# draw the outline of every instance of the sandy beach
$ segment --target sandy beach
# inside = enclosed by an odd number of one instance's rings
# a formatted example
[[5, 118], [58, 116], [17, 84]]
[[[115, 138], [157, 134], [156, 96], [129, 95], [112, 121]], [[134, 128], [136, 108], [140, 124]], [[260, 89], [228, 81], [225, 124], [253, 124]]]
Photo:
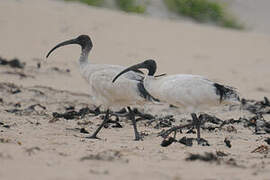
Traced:
[[[121, 128], [108, 127], [99, 134], [100, 140], [85, 139], [86, 134], [80, 132], [82, 128], [92, 133], [102, 121], [101, 116], [90, 114], [69, 120], [53, 117], [53, 112], [66, 112], [68, 107], [74, 107], [76, 111], [86, 107], [94, 108], [89, 98], [88, 85], [81, 77], [78, 66], [79, 46], [67, 46], [56, 51], [49, 59], [45, 58], [47, 52], [58, 43], [76, 37], [82, 33], [91, 36], [94, 46], [88, 59], [93, 63], [117, 64], [127, 66], [152, 58], [158, 62], [158, 73], [176, 74], [174, 73], [203, 75], [212, 80], [235, 87], [242, 98], [260, 101], [265, 97], [270, 97], [270, 60], [270, 38], [269, 34], [233, 30], [193, 23], [147, 17], [142, 15], [132, 15], [121, 12], [87, 6], [77, 3], [69, 3], [53, 0], [1, 0], [0, 5], [0, 57], [10, 60], [17, 57], [26, 66], [22, 69], [0, 65], [0, 179], [6, 180], [23, 179], [65, 180], [108, 179], [171, 179], [175, 180], [186, 179], [270, 179], [270, 156], [268, 152], [269, 145], [264, 140], [269, 137], [269, 133], [256, 134], [252, 126], [245, 127], [242, 123], [228, 124], [221, 128], [211, 131], [206, 129], [202, 130], [202, 136], [209, 142], [210, 146], [200, 146], [195, 143], [190, 147], [177, 142], [165, 148], [161, 146], [162, 138], [157, 136], [160, 131], [168, 128], [156, 128], [145, 120], [137, 122], [139, 130], [145, 134], [144, 141], [133, 141], [133, 129], [130, 121], [125, 118], [120, 119]], [[174, 114], [173, 126], [184, 123], [191, 118], [186, 114], [179, 114], [166, 106], [150, 106], [140, 110], [161, 117]], [[225, 107], [208, 113], [224, 120], [244, 118], [249, 119], [255, 115], [245, 109]], [[222, 152], [227, 155], [211, 162], [199, 161], [187, 161], [186, 158], [192, 153], [203, 155], [205, 152], [212, 153]], [[177, 140], [185, 136], [194, 138], [196, 134], [187, 134], [185, 132], [177, 134]], [[261, 145], [267, 149], [260, 152], [251, 152]], [[266, 122], [270, 122], [270, 116], [268, 112], [262, 116]], [[231, 149], [224, 142], [225, 137], [231, 141]]]

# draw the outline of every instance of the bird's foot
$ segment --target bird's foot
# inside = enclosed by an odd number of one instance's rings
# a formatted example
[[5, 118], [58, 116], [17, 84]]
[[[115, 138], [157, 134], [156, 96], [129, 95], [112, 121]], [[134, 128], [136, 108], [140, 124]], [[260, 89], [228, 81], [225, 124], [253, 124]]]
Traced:
[[206, 139], [200, 138], [201, 139], [197, 139], [198, 145], [205, 146], [210, 146], [210, 145]]

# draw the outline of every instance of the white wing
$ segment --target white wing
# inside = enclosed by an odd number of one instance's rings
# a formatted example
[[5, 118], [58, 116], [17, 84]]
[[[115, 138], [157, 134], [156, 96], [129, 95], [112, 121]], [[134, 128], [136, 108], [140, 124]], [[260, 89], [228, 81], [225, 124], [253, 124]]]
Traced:
[[195, 109], [200, 107], [219, 104], [220, 96], [217, 95], [215, 87], [213, 85], [214, 83], [201, 76], [193, 75], [180, 74], [178, 75], [171, 75], [159, 78], [145, 79], [145, 86], [151, 95], [160, 100], [167, 103], [172, 104], [180, 108], [191, 109]]
[[110, 106], [120, 106], [135, 105], [145, 103], [145, 99], [141, 97], [137, 87], [137, 84], [144, 78], [141, 74], [133, 72], [132, 71], [125, 74], [118, 79], [116, 83], [112, 83], [113, 78], [126, 67], [113, 65], [92, 64], [82, 70], [82, 74], [89, 84], [90, 92], [94, 97], [95, 104], [100, 104]]

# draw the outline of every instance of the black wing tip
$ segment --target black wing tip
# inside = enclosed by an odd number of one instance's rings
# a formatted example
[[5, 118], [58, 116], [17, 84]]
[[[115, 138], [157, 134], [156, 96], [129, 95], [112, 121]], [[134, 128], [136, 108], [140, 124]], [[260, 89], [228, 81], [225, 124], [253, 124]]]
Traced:
[[213, 84], [216, 89], [216, 93], [219, 97], [220, 95], [220, 102], [224, 101], [222, 100], [233, 98], [239, 101], [240, 101], [240, 98], [236, 90], [235, 89], [235, 88], [223, 85], [216, 83]]

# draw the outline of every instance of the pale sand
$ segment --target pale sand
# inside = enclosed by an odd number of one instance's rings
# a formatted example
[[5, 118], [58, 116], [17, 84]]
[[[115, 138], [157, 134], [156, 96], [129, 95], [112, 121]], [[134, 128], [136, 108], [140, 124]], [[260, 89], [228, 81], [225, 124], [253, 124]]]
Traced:
[[[12, 125], [10, 129], [0, 127], [0, 138], [9, 139], [10, 143], [0, 143], [0, 179], [105, 179], [266, 179], [270, 177], [269, 155], [250, 153], [259, 145], [266, 144], [262, 141], [267, 135], [254, 135], [252, 129], [248, 130], [241, 125], [236, 125], [237, 133], [229, 133], [225, 131], [209, 132], [203, 131], [201, 135], [210, 142], [211, 146], [207, 147], [202, 147], [195, 145], [189, 147], [176, 143], [166, 148], [160, 146], [161, 138], [156, 136], [157, 130], [151, 127], [145, 127], [143, 122], [139, 124], [139, 129], [150, 134], [141, 142], [133, 142], [133, 127], [128, 123], [121, 123], [125, 127], [121, 129], [112, 128], [103, 130], [99, 135], [103, 140], [98, 141], [83, 139], [85, 135], [66, 129], [79, 127], [74, 120], [67, 121], [62, 119], [54, 123], [50, 123], [52, 111], [64, 111], [64, 106], [73, 105], [77, 108], [92, 104], [86, 95], [74, 94], [66, 92], [62, 93], [51, 89], [38, 87], [34, 88], [45, 93], [45, 97], [38, 95], [38, 91], [29, 91], [29, 87], [39, 85], [51, 87], [55, 89], [87, 94], [87, 84], [79, 75], [77, 60], [81, 49], [76, 46], [68, 46], [57, 50], [45, 63], [45, 55], [53, 46], [62, 41], [73, 38], [81, 34], [91, 35], [94, 45], [93, 51], [90, 55], [90, 61], [94, 63], [102, 63], [128, 65], [137, 63], [145, 59], [152, 58], [158, 62], [158, 72], [163, 73], [189, 73], [203, 75], [211, 79], [236, 87], [243, 97], [251, 99], [261, 99], [265, 96], [270, 96], [269, 62], [270, 52], [270, 36], [224, 29], [174, 21], [153, 19], [142, 16], [129, 15], [119, 12], [89, 7], [80, 4], [46, 0], [1, 0], [0, 5], [0, 56], [6, 58], [12, 58], [16, 57], [27, 63], [25, 74], [35, 76], [21, 79], [17, 76], [3, 73], [7, 71], [14, 72], [14, 70], [6, 67], [0, 67], [0, 82], [12, 82], [23, 87], [21, 93], [13, 95], [5, 91], [2, 84], [1, 97], [4, 101], [0, 106], [1, 122]], [[184, 160], [190, 152], [214, 152], [219, 149], [229, 154], [225, 159], [234, 158], [240, 167], [236, 167], [223, 163], [219, 164], [196, 161], [191, 163]], [[21, 102], [23, 109], [38, 102], [47, 107], [46, 111], [40, 110], [36, 113], [21, 115], [16, 115], [6, 112], [5, 109], [12, 109], [15, 102]], [[248, 112], [231, 111], [220, 111], [213, 113], [223, 119], [233, 118], [237, 119], [241, 116], [251, 116]], [[97, 154], [102, 152], [115, 158], [111, 161], [101, 160], [90, 160], [80, 161], [81, 157]], [[101, 119], [88, 117], [84, 119], [96, 123], [84, 126], [91, 132], [96, 128]], [[228, 136], [232, 141], [232, 148], [227, 148], [222, 141]], [[50, 67], [57, 67], [62, 70], [70, 69], [71, 73], [53, 71]], [[32, 147], [40, 147], [30, 155], [25, 150]], [[152, 106], [149, 111], [158, 115], [158, 108]], [[35, 66], [38, 61], [42, 61], [42, 68], [38, 70]], [[111, 156], [116, 152], [120, 152], [120, 156]], [[265, 120], [270, 120], [270, 116], [265, 116]], [[34, 125], [37, 121], [41, 125]], [[178, 134], [178, 138], [185, 135]]]

